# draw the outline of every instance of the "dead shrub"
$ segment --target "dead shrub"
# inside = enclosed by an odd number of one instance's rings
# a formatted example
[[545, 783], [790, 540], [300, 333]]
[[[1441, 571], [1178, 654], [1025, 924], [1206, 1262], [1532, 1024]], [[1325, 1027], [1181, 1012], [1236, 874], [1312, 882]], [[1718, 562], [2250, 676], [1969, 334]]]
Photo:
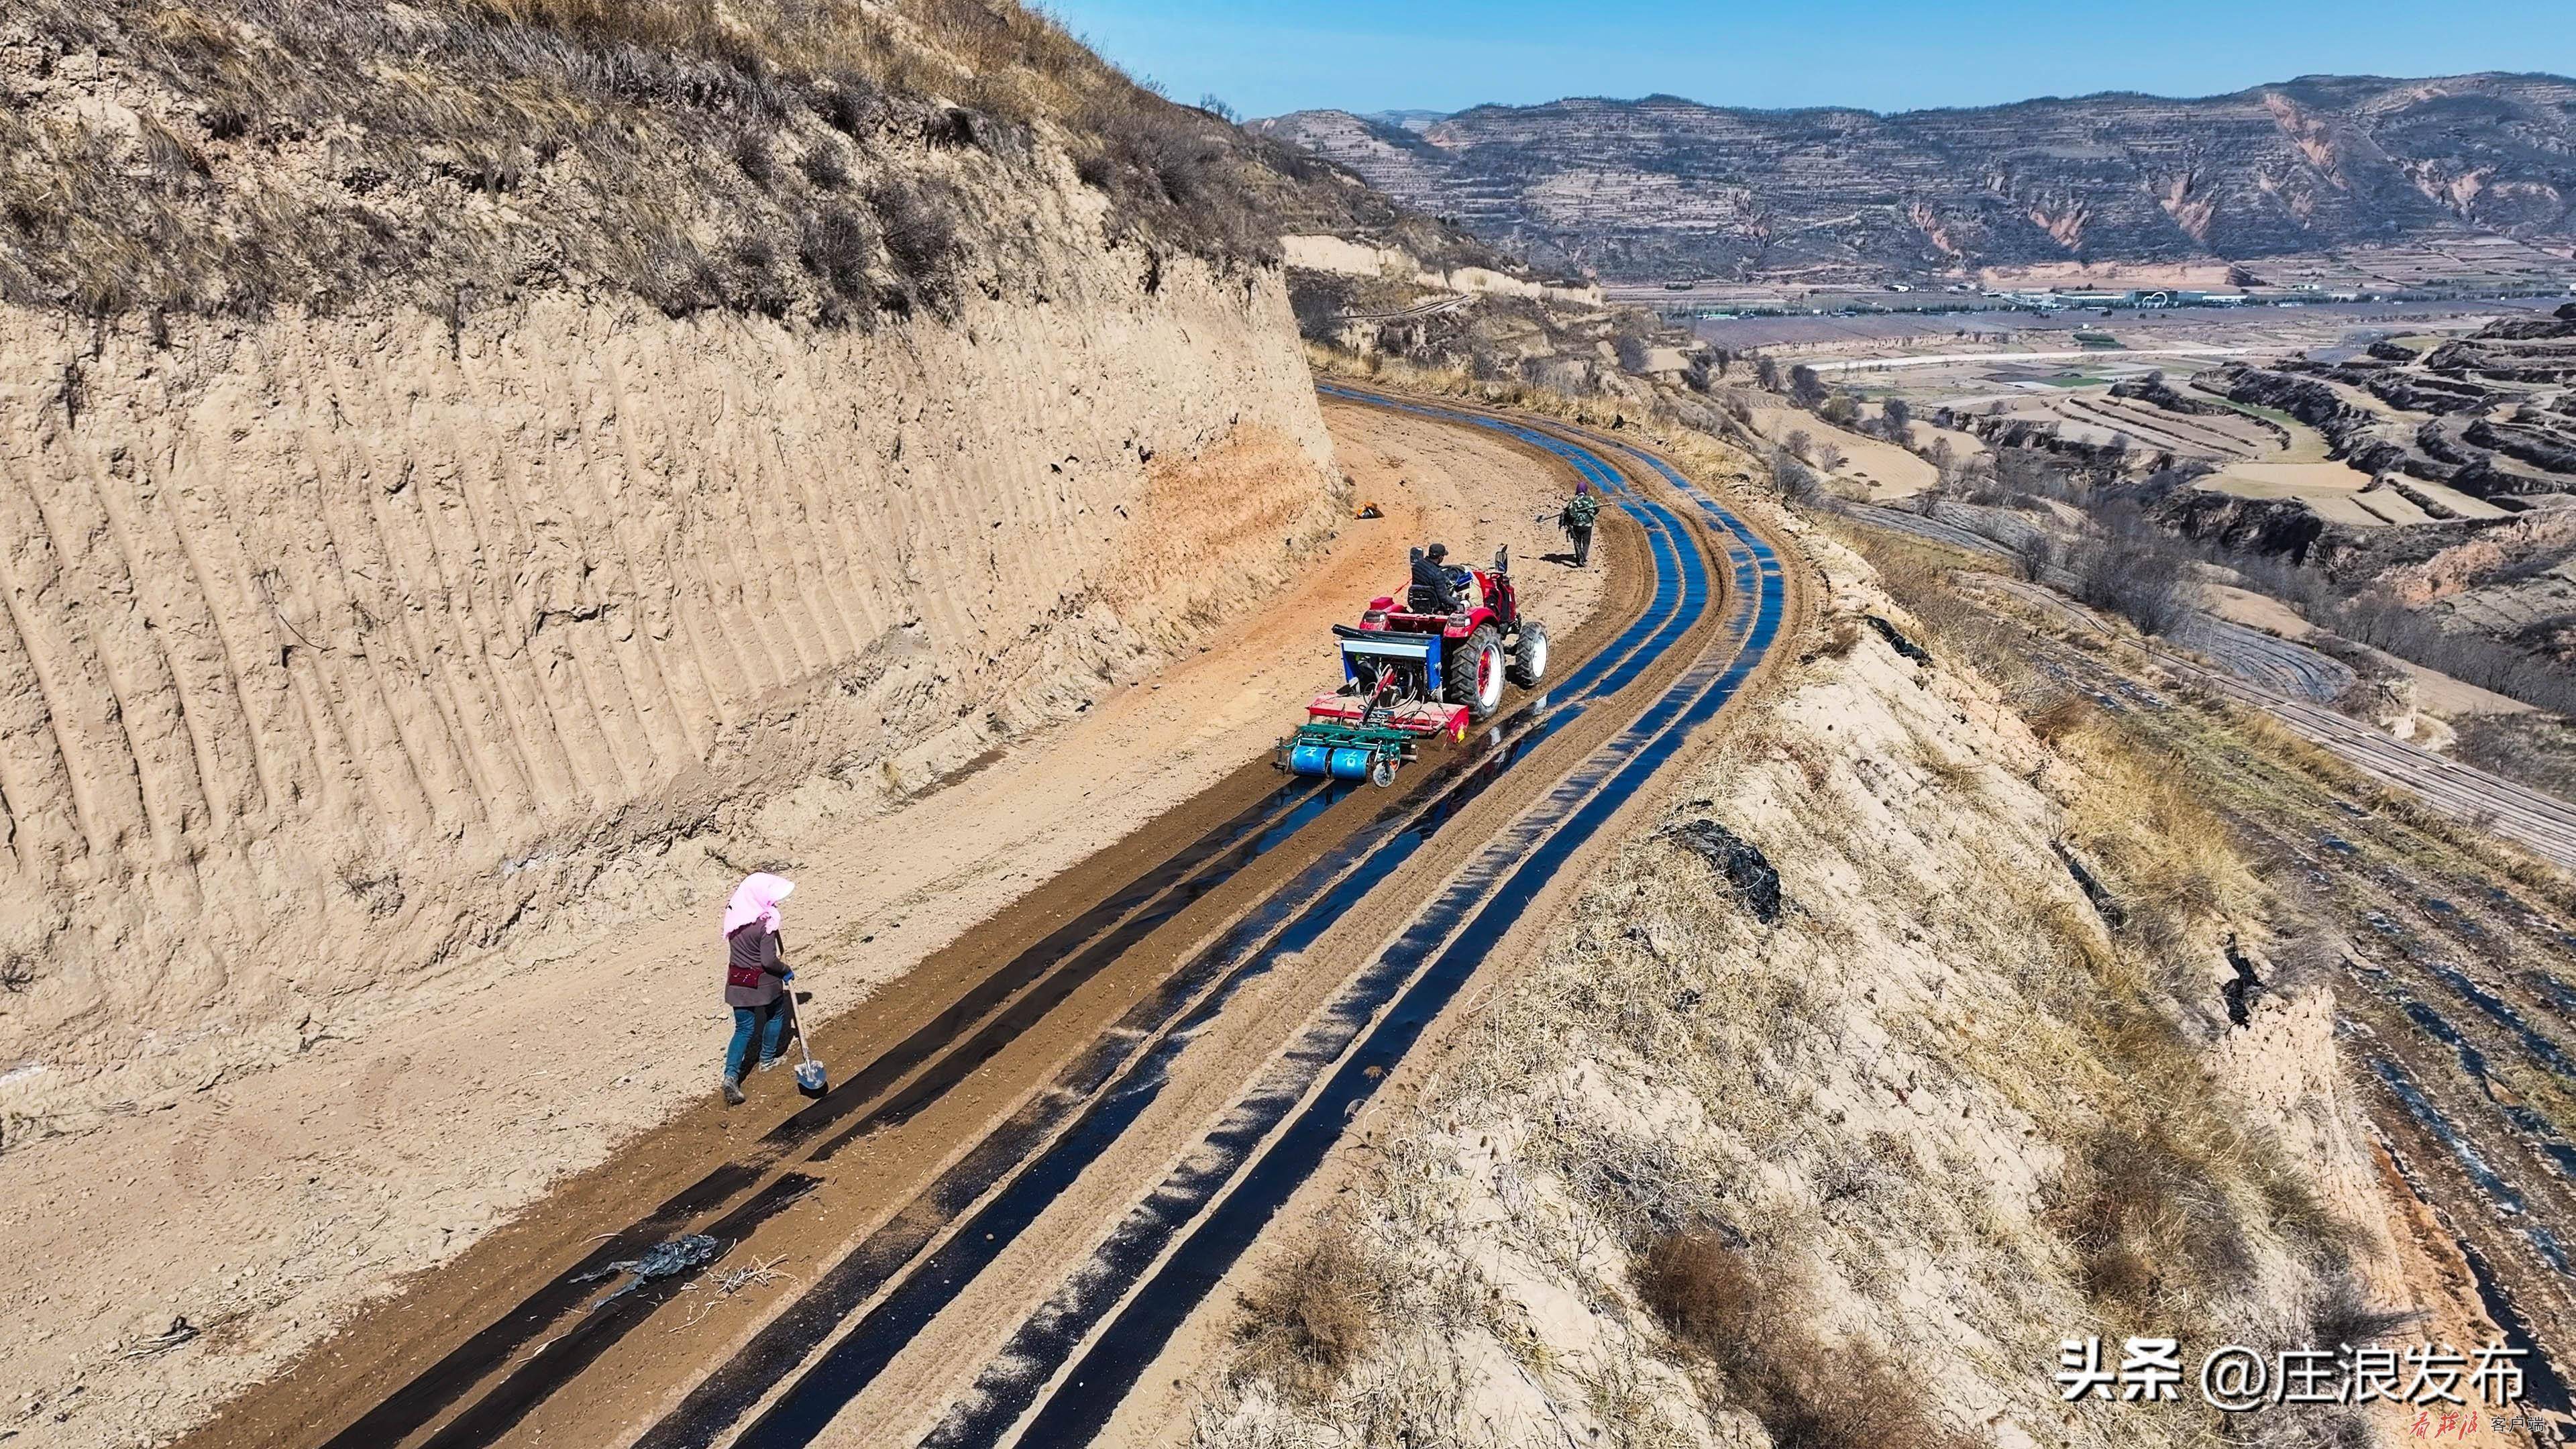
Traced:
[[1234, 1373], [1271, 1382], [1287, 1398], [1322, 1400], [1377, 1339], [1387, 1287], [1385, 1275], [1347, 1228], [1328, 1223], [1305, 1242], [1301, 1251], [1274, 1262], [1236, 1302], [1242, 1316], [1234, 1335], [1241, 1352]]
[[849, 211], [835, 207], [821, 211], [809, 221], [800, 239], [799, 258], [804, 267], [830, 290], [849, 300], [868, 296], [868, 265], [874, 243], [865, 225]]
[[2427, 1317], [2425, 1310], [2379, 1308], [2370, 1304], [2359, 1280], [2351, 1273], [2336, 1274], [2312, 1303], [2307, 1314], [2309, 1328], [2304, 1342], [2318, 1346], [2367, 1345], [2383, 1341]]
[[818, 190], [828, 192], [840, 190], [849, 184], [850, 174], [840, 147], [827, 143], [813, 146], [800, 160], [800, 169], [810, 184]]
[[1884, 1351], [1862, 1341], [1830, 1342], [1817, 1335], [1799, 1282], [1758, 1271], [1743, 1252], [1729, 1247], [1715, 1232], [1673, 1232], [1651, 1243], [1635, 1269], [1635, 1280], [1644, 1305], [1676, 1340], [1706, 1359], [1719, 1372], [1730, 1398], [1761, 1421], [1777, 1449], [1965, 1449], [1968, 1439], [1934, 1419], [1921, 1394]]
[[2067, 693], [2055, 696], [2029, 713], [2025, 721], [2035, 737], [2045, 743], [2053, 745], [2087, 726], [2096, 712], [2096, 706], [2080, 695]]
[[2079, 1284], [2117, 1322], [2141, 1323], [2188, 1312], [2249, 1271], [2255, 1259], [2244, 1227], [2208, 1162], [2189, 1143], [2177, 1139], [2170, 1119], [2104, 1128], [2084, 1146], [2080, 1172], [2058, 1211], [2059, 1231], [2080, 1256]]
[[943, 188], [919, 182], [889, 182], [871, 189], [867, 198], [883, 230], [883, 241], [896, 270], [922, 298], [935, 302], [945, 301], [953, 294], [953, 268], [959, 249], [952, 199]]
[[1779, 755], [1796, 768], [1808, 789], [1819, 790], [1831, 779], [1833, 758], [1824, 744], [1810, 735], [1793, 735], [1780, 740]]
[[755, 131], [745, 130], [736, 134], [732, 144], [732, 156], [739, 170], [756, 185], [766, 188], [776, 177], [776, 163], [767, 136]]
[[1652, 1243], [1635, 1278], [1642, 1302], [1673, 1337], [1697, 1349], [1729, 1375], [1749, 1367], [1754, 1346], [1785, 1331], [1769, 1319], [1776, 1306], [1769, 1291], [1742, 1254], [1728, 1248], [1714, 1232], [1674, 1232]]
[[885, 100], [880, 90], [864, 76], [845, 69], [817, 86], [813, 102], [817, 114], [832, 128], [854, 139], [866, 134], [878, 124], [885, 111]]

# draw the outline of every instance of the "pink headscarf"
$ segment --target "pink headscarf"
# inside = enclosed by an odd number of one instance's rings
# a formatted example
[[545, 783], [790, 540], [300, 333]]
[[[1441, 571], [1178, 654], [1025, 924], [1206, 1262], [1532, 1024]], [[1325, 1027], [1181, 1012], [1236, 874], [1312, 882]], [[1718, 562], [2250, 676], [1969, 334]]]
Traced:
[[749, 875], [733, 892], [723, 916], [723, 934], [728, 937], [739, 928], [757, 919], [772, 933], [778, 931], [781, 921], [778, 905], [794, 890], [794, 882], [778, 875], [762, 872]]

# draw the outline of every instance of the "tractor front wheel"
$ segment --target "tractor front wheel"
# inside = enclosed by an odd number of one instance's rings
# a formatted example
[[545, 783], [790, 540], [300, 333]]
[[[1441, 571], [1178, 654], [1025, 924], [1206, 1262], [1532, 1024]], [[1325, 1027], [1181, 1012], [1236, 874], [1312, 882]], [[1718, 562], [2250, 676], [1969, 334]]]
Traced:
[[1501, 702], [1506, 666], [1500, 635], [1491, 625], [1479, 627], [1450, 652], [1444, 671], [1445, 692], [1450, 702], [1467, 706], [1471, 720], [1482, 722], [1496, 712]]

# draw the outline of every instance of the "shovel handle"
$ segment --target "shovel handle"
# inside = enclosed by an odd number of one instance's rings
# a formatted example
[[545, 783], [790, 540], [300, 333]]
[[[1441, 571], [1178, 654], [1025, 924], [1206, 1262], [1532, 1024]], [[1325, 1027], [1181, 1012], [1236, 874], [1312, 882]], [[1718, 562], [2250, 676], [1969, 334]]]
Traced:
[[791, 984], [786, 993], [790, 1014], [791, 1022], [803, 1062], [810, 1065], [813, 1061], [801, 1024], [801, 1013]]

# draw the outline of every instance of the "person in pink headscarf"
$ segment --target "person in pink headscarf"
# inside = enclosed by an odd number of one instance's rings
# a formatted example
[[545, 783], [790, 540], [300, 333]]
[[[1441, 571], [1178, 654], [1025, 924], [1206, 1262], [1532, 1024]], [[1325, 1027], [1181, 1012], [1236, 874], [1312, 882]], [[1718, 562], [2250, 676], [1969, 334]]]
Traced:
[[725, 998], [734, 1011], [735, 1027], [724, 1060], [721, 1087], [727, 1105], [737, 1105], [746, 1100], [740, 1086], [752, 1066], [754, 1045], [758, 1047], [758, 1065], [765, 1068], [781, 1060], [791, 1017], [790, 1004], [781, 998], [794, 977], [783, 958], [779, 904], [795, 889], [792, 881], [766, 872], [749, 875], [733, 892], [723, 916], [723, 933], [728, 946]]

